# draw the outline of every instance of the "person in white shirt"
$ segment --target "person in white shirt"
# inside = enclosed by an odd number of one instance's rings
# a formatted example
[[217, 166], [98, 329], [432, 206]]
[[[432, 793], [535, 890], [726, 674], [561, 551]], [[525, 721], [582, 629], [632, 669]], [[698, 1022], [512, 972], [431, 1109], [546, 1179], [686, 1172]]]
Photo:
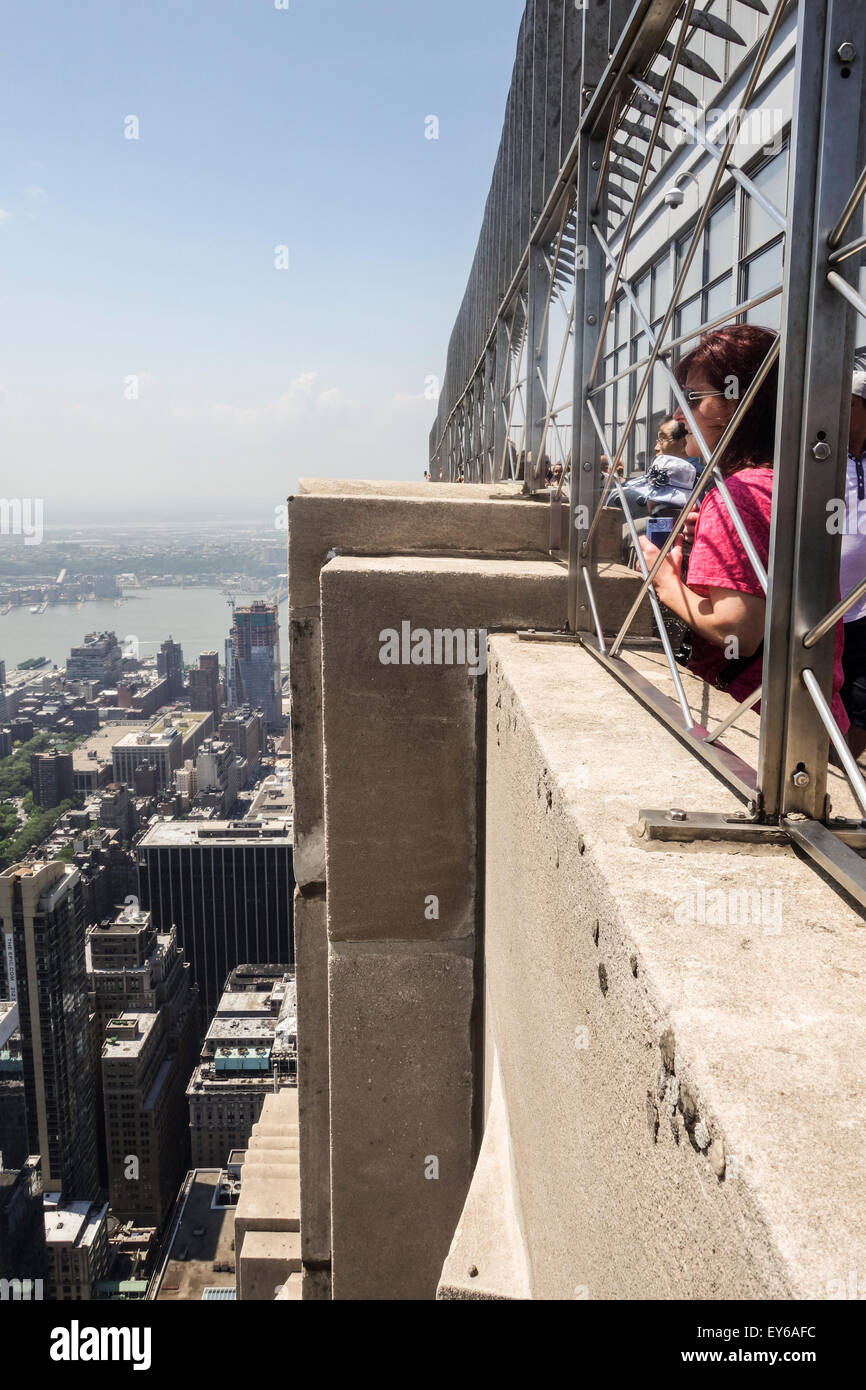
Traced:
[[[841, 596], [846, 596], [866, 575], [866, 370], [853, 372], [846, 484], [846, 520], [842, 543], [840, 578]], [[843, 654], [844, 684], [840, 695], [851, 722], [848, 739], [851, 750], [857, 758], [866, 750], [866, 596], [849, 609], [844, 616], [845, 645]]]

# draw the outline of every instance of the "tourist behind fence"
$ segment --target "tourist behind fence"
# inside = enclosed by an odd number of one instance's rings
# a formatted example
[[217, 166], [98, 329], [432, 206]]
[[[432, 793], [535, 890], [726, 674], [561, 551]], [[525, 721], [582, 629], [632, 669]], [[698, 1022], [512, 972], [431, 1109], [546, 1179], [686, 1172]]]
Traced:
[[[658, 597], [689, 625], [694, 635], [689, 668], [740, 702], [761, 685], [766, 601], [761, 585], [736, 530], [719, 489], [704, 496], [699, 512], [691, 514], [695, 531], [686, 584], [682, 578], [682, 537], [674, 545], [654, 581]], [[678, 364], [675, 375], [687, 392], [692, 413], [706, 445], [714, 450], [778, 335], [755, 325], [737, 325], [708, 333]], [[776, 362], [766, 377], [719, 462], [731, 496], [761, 562], [768, 567], [772, 500], [778, 366]], [[832, 710], [843, 734], [850, 723], [840, 697], [842, 682], [842, 623], [837, 625]], [[640, 542], [649, 566], [655, 561], [659, 551], [644, 538]], [[687, 453], [696, 455], [700, 452], [694, 437], [687, 432]]]
[[[866, 577], [866, 478], [864, 472], [866, 453], [866, 371], [854, 371], [852, 381], [846, 483], [846, 511], [841, 553], [840, 587], [843, 598]], [[844, 640], [843, 667], [845, 679], [841, 694], [851, 725], [848, 735], [849, 745], [856, 758], [866, 749], [866, 596], [850, 608], [844, 616]]]
[[664, 418], [658, 427], [656, 443], [653, 450], [656, 456], [664, 454], [675, 457], [684, 458], [689, 457], [686, 445], [687, 439], [687, 431], [684, 422], [672, 415]]

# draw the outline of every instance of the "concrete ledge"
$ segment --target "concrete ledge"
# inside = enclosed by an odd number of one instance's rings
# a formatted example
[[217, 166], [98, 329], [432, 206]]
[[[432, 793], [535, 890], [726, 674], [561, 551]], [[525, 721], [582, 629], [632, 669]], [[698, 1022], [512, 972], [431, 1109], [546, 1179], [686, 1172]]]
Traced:
[[[288, 504], [289, 634], [292, 717], [294, 814], [294, 871], [300, 888], [324, 882], [324, 833], [322, 795], [321, 661], [319, 594], [319, 575], [330, 554], [373, 555], [453, 554], [458, 556], [547, 558], [549, 538], [549, 507], [521, 499], [510, 489], [424, 484], [304, 480]], [[554, 625], [559, 626], [566, 618], [565, 598]]]
[[[252, 1231], [246, 1233], [241, 1257], [238, 1264], [238, 1284], [239, 1298], [243, 1301], [273, 1301], [293, 1274], [300, 1278], [301, 1265], [299, 1233], [290, 1232]], [[296, 1282], [294, 1298], [301, 1296]]]
[[634, 835], [639, 809], [677, 805], [693, 811], [737, 809], [731, 794], [584, 652], [574, 647], [495, 637], [490, 643], [486, 951], [489, 1046], [499, 1054], [535, 1298], [819, 1298], [843, 1296], [849, 1271], [866, 1269], [866, 1152], [858, 1138], [866, 1119], [866, 978], [862, 919], [794, 852], [784, 847], [648, 846]]

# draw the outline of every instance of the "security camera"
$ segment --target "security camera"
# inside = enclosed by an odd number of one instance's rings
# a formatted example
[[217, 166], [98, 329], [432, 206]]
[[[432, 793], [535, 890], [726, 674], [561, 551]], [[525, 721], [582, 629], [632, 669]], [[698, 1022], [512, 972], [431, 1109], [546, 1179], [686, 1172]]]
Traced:
[[675, 184], [670, 184], [665, 190], [663, 195], [665, 204], [671, 207], [679, 207], [683, 204], [684, 198], [684, 193], [682, 189]]

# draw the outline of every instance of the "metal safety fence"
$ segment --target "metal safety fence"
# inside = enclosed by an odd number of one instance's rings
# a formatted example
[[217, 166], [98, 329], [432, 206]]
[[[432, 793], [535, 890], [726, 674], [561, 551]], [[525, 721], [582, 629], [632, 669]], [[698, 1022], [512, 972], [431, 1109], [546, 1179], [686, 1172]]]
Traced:
[[[501, 155], [516, 144], [516, 107], [510, 106], [474, 274], [488, 277], [484, 304], [469, 291], [456, 327], [431, 447], [432, 476], [470, 481], [520, 480], [524, 491], [570, 495], [569, 630], [595, 658], [726, 782], [746, 804], [742, 814], [643, 812], [643, 828], [651, 837], [788, 841], [797, 845], [863, 906], [866, 898], [866, 782], [832, 711], [837, 623], [866, 595], [866, 577], [840, 598], [841, 535], [826, 519], [845, 492], [851, 378], [860, 315], [866, 317], [860, 277], [866, 161], [866, 5], [851, 0], [653, 0], [603, 5], [537, 0], [527, 6], [518, 54], [525, 110], [527, 52], [537, 61], [528, 91], [545, 93], [545, 120], [530, 101], [529, 162], [533, 159], [532, 131], [544, 130], [548, 162], [534, 199], [523, 254], [493, 265], [502, 196], [522, 197], [528, 184], [503, 181]], [[765, 601], [762, 683], [711, 728], [699, 722], [670, 642], [653, 584], [709, 488], [725, 509]], [[710, 447], [675, 368], [683, 353], [712, 328], [752, 322], [772, 328], [765, 359], [741, 394], [720, 439]], [[667, 539], [649, 563], [643, 556], [618, 468], [626, 474], [645, 468], [657, 424], [677, 406], [699, 453], [696, 482]], [[764, 564], [720, 465], [766, 381], [778, 376], [778, 392], [769, 562]], [[602, 508], [616, 499], [621, 507], [642, 574], [628, 613], [614, 632], [605, 630], [598, 550]], [[560, 167], [550, 172], [551, 109], [542, 75], [551, 33], [559, 33], [560, 111], [565, 112], [564, 48], [580, 108], [571, 139], [559, 124]], [[651, 604], [674, 696], [666, 695], [630, 658], [633, 621], [644, 603]], [[754, 766], [726, 745], [725, 736], [759, 700], [761, 719]], [[831, 745], [861, 815], [834, 818], [827, 790]], [[477, 356], [466, 350], [468, 321], [473, 321]], [[510, 268], [511, 278], [500, 294], [495, 287]]]

